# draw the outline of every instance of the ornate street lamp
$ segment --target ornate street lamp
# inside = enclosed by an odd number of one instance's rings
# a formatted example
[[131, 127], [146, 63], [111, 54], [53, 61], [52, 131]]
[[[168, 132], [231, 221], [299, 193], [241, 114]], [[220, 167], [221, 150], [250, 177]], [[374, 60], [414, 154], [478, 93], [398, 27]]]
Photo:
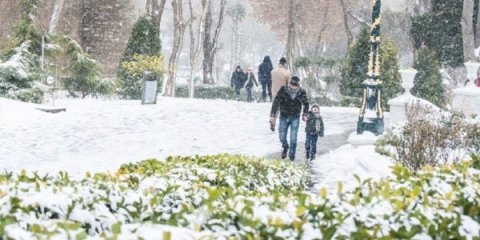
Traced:
[[369, 43], [371, 48], [369, 57], [367, 79], [363, 81], [364, 92], [357, 125], [357, 134], [361, 134], [365, 131], [370, 131], [377, 135], [382, 134], [384, 129], [384, 115], [381, 102], [381, 90], [382, 84], [380, 66], [380, 56], [379, 52], [380, 46], [380, 24], [381, 16], [380, 12], [381, 8], [381, 0], [373, 0], [372, 23]]

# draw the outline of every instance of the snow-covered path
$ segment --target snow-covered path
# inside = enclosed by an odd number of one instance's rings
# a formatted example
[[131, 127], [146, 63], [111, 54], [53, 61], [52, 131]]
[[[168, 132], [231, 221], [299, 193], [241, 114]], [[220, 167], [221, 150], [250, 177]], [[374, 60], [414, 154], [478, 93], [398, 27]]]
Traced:
[[[223, 153], [241, 154], [268, 157], [279, 152], [278, 132], [271, 132], [268, 126], [270, 103], [252, 103], [218, 100], [200, 100], [160, 98], [158, 104], [141, 106], [139, 101], [64, 100], [55, 102], [59, 106], [66, 107], [68, 111], [56, 114], [46, 113], [32, 109], [36, 106], [0, 98], [0, 169], [15, 172], [23, 169], [45, 173], [54, 173], [63, 169], [73, 176], [81, 176], [86, 172], [114, 171], [123, 163], [151, 158], [164, 158], [171, 155], [199, 155]], [[354, 150], [349, 150], [346, 156], [342, 155], [343, 162], [338, 160], [334, 148], [326, 157], [318, 157], [315, 163], [317, 176], [328, 176], [328, 178], [317, 178], [321, 182], [334, 182], [346, 178], [343, 174], [353, 175], [352, 170], [358, 169], [363, 173], [377, 175], [377, 169], [365, 169], [355, 161], [349, 161], [348, 158], [363, 158]], [[321, 112], [325, 119], [326, 135], [319, 143], [332, 137], [346, 132], [355, 127], [358, 109], [322, 107]], [[303, 121], [300, 126], [298, 147], [300, 156], [305, 138]], [[375, 158], [366, 161], [377, 161], [379, 157], [371, 152]], [[380, 171], [382, 175], [389, 170], [387, 168]]]

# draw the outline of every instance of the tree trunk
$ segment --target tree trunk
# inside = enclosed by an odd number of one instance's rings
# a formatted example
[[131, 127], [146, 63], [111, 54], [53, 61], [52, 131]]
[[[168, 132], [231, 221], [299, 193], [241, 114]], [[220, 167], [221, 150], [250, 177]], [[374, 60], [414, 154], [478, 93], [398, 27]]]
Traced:
[[[321, 55], [323, 55], [323, 51], [322, 54], [319, 53], [320, 49], [321, 45], [322, 47], [323, 35], [324, 33], [326, 28], [328, 25], [325, 20], [320, 24], [322, 24], [320, 30], [316, 39], [314, 55], [316, 56]], [[323, 10], [323, 19], [328, 19], [328, 13], [330, 9], [330, 1], [327, 1], [326, 4], [325, 8]]]
[[349, 47], [353, 42], [353, 35], [349, 27], [348, 22], [348, 10], [347, 10], [345, 5], [344, 0], [340, 0], [341, 8], [342, 6], [343, 20], [344, 25], [346, 36], [347, 34], [347, 46]]
[[[188, 5], [189, 3], [190, 18], [188, 26], [189, 26], [190, 44], [190, 61], [189, 84], [189, 98], [193, 98], [195, 90], [194, 77], [194, 73], [196, 68], [199, 52], [200, 54], [202, 44], [203, 24], [206, 13], [205, 11], [202, 11], [201, 15], [199, 19], [194, 14], [192, 4], [192, 0], [189, 0]], [[198, 26], [197, 31], [197, 35], [195, 38], [194, 27], [194, 23], [197, 18]]]
[[212, 11], [211, 0], [202, 0], [202, 5], [206, 12], [206, 16], [204, 20], [204, 28], [203, 45], [203, 49], [204, 53], [202, 65], [203, 71], [203, 84], [213, 84], [214, 82], [212, 74], [212, 64], [209, 63], [213, 62], [211, 51], [212, 46], [211, 39], [211, 29], [213, 20], [212, 17]]
[[236, 40], [237, 41], [236, 45], [235, 62], [236, 65], [239, 65], [240, 61], [239, 58], [240, 60], [242, 45], [242, 32], [240, 28], [239, 29], [238, 24], [237, 22], [237, 26], [236, 35], [237, 35]]
[[461, 24], [462, 28], [463, 46], [464, 56], [465, 62], [470, 61], [474, 61], [475, 59], [474, 39], [473, 24], [473, 0], [464, 0], [463, 3], [463, 8]]
[[168, 77], [166, 89], [166, 95], [170, 96], [175, 97], [176, 77], [176, 73], [178, 60], [181, 50], [182, 50], [183, 40], [186, 25], [183, 16], [183, 4], [182, 0], [172, 0], [173, 15], [174, 21], [174, 38], [172, 52], [169, 60], [168, 71]]
[[431, 8], [431, 0], [417, 0], [415, 6], [414, 10], [415, 16], [420, 16], [425, 14], [429, 12], [430, 12]]
[[166, 2], [166, 0], [161, 0], [161, 2], [157, 2], [160, 0], [147, 0], [146, 3], [146, 9], [147, 15], [151, 16], [155, 19], [155, 23], [158, 28], [160, 28], [161, 20], [164, 10]]
[[475, 37], [474, 41], [475, 47], [476, 48], [480, 47], [480, 0], [474, 0], [478, 2], [479, 6], [477, 10], [477, 19], [476, 26], [474, 26], [476, 31], [475, 32]]
[[234, 18], [233, 21], [232, 37], [232, 41], [231, 60], [231, 66], [230, 68], [232, 72], [234, 71], [235, 67], [237, 64], [237, 50], [238, 28], [238, 20]]
[[289, 0], [288, 24], [288, 31], [287, 38], [286, 53], [287, 65], [288, 63], [290, 69], [293, 72], [294, 53], [293, 53], [295, 45], [295, 10], [296, 0]]
[[212, 0], [202, 0], [202, 5], [206, 12], [204, 23], [204, 30], [203, 45], [204, 57], [202, 65], [203, 71], [203, 84], [214, 84], [215, 82], [213, 75], [213, 68], [215, 56], [218, 45], [218, 39], [223, 23], [224, 14], [225, 10], [226, 0], [221, 0], [219, 15], [219, 17], [215, 31], [213, 37], [211, 32], [213, 23], [212, 10]]

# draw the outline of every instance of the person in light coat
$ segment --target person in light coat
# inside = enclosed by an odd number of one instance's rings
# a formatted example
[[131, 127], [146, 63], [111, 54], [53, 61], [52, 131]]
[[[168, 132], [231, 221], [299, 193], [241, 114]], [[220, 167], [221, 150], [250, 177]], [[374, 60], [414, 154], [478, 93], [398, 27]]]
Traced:
[[273, 100], [282, 86], [287, 86], [292, 76], [292, 73], [288, 70], [286, 58], [282, 57], [279, 62], [279, 66], [271, 71], [272, 85], [272, 98]]
[[[287, 65], [287, 61], [283, 56], [279, 61], [279, 66], [271, 71], [272, 85], [272, 96], [274, 100], [277, 94], [278, 94], [280, 89], [284, 86], [288, 86], [288, 84], [292, 77], [292, 73], [288, 70]], [[274, 123], [270, 122], [270, 127], [271, 131], [275, 131], [275, 127], [276, 117]]]

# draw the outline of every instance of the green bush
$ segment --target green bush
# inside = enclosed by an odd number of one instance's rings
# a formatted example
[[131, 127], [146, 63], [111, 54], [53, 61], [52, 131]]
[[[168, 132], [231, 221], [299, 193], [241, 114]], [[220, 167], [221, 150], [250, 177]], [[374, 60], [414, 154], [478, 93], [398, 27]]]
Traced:
[[428, 48], [424, 48], [419, 51], [418, 56], [416, 61], [414, 64], [414, 68], [418, 70], [414, 80], [414, 85], [411, 91], [413, 95], [427, 100], [439, 107], [444, 109], [446, 102], [445, 89], [443, 88], [442, 81], [442, 77], [440, 71], [440, 65], [437, 59], [437, 57], [434, 51]]
[[[176, 232], [187, 232], [192, 239], [419, 239], [478, 239], [480, 235], [480, 176], [478, 172], [478, 160], [470, 162], [459, 162], [445, 168], [427, 169], [414, 173], [400, 166], [393, 167], [393, 177], [376, 182], [369, 179], [362, 180], [357, 177], [359, 183], [350, 191], [343, 191], [343, 184], [339, 182], [337, 191], [329, 193], [326, 189], [320, 189], [318, 196], [305, 191], [308, 175], [304, 167], [285, 161], [277, 161], [232, 155], [216, 155], [216, 156], [170, 157], [162, 161], [150, 160], [124, 165], [115, 173], [89, 175], [80, 181], [72, 180], [65, 171], [53, 176], [41, 176], [35, 173], [22, 172], [17, 175], [10, 173], [0, 173], [0, 235], [2, 239], [18, 238], [18, 234], [33, 239], [84, 239], [90, 237], [136, 239], [157, 239], [161, 236], [168, 240], [173, 234], [167, 225], [179, 227]], [[145, 233], [159, 232], [154, 235]]]
[[[335, 106], [339, 106], [340, 104], [339, 102], [331, 99], [324, 96], [320, 96], [322, 97], [311, 97], [310, 100], [311, 103], [315, 102], [316, 103], [320, 104], [322, 106], [328, 106], [330, 107]], [[358, 105], [352, 105], [352, 107], [358, 107]]]
[[360, 106], [362, 99], [357, 97], [353, 97], [343, 96], [340, 100], [338, 104], [343, 107], [356, 107]]
[[[216, 99], [235, 100], [235, 92], [232, 88], [225, 86], [195, 86], [194, 98], [203, 99]], [[189, 86], [187, 85], [178, 85], [176, 88], [176, 97], [184, 98], [188, 98]], [[246, 90], [242, 88], [241, 93], [241, 99], [244, 100], [246, 99]]]
[[432, 1], [431, 10], [430, 12], [416, 17], [412, 17], [412, 25], [411, 32], [414, 48], [419, 49], [424, 46], [434, 50], [438, 60], [444, 65], [455, 67], [463, 65], [464, 59], [462, 33], [462, 21], [463, 1], [448, 1], [443, 0], [439, 1]]
[[155, 19], [148, 17], [140, 17], [134, 25], [122, 58], [120, 62], [117, 74], [118, 76], [120, 88], [119, 90], [120, 96], [126, 99], [141, 99], [141, 86], [143, 71], [151, 71], [155, 73], [158, 80], [159, 86], [161, 86], [162, 76], [162, 71], [163, 59], [161, 55], [161, 40], [159, 36], [159, 30], [156, 26]]

